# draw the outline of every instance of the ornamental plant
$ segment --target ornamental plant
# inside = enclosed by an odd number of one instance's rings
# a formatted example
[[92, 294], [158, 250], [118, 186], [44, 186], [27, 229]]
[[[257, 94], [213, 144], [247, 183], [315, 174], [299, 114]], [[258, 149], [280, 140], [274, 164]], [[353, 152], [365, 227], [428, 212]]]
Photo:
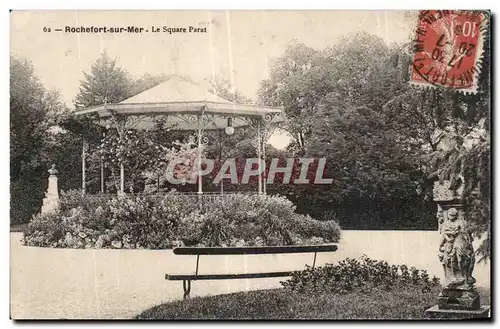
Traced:
[[439, 284], [439, 278], [433, 277], [431, 281], [426, 270], [419, 270], [414, 267], [408, 268], [406, 264], [400, 265], [391, 265], [384, 261], [379, 261], [371, 259], [364, 255], [359, 259], [351, 258], [347, 258], [335, 264], [329, 264], [313, 268], [306, 265], [306, 269], [302, 271], [297, 271], [293, 273], [290, 279], [281, 282], [283, 287], [292, 291], [303, 293], [307, 293], [330, 292], [338, 294], [343, 294], [358, 291], [384, 290], [403, 289], [409, 286], [420, 287], [423, 292], [427, 292]]
[[249, 246], [306, 244], [317, 244], [337, 242], [340, 238], [340, 227], [336, 221], [317, 221], [309, 216], [295, 213], [295, 206], [286, 197], [245, 194], [233, 194], [205, 197], [201, 201], [197, 197], [172, 192], [162, 195], [127, 195], [114, 197], [106, 196], [99, 197], [83, 196], [78, 190], [61, 194], [61, 210], [57, 213], [35, 216], [24, 233], [24, 241], [26, 245], [37, 246], [71, 248], [88, 248], [165, 249], [180, 246]]

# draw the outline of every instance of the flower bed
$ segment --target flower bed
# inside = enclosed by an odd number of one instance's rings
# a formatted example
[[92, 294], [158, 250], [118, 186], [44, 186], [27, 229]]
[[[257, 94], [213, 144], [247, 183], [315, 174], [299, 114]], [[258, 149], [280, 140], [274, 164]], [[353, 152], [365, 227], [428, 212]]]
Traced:
[[340, 239], [340, 227], [336, 221], [317, 221], [308, 216], [295, 213], [295, 206], [283, 196], [273, 196], [238, 194], [226, 195], [222, 198], [216, 198], [204, 202], [202, 213], [199, 208], [195, 198], [172, 193], [161, 196], [137, 196], [131, 195], [108, 197], [86, 197], [76, 192], [61, 195], [61, 211], [56, 214], [35, 216], [24, 232], [24, 244], [31, 246], [70, 248], [163, 249], [181, 246], [256, 246], [273, 245], [316, 244], [336, 242]]
[[344, 294], [356, 291], [368, 292], [375, 290], [391, 290], [399, 288], [404, 288], [413, 285], [421, 288], [422, 292], [427, 291], [439, 284], [439, 278], [436, 277], [430, 278], [426, 270], [420, 270], [414, 267], [409, 267], [405, 264], [401, 265], [390, 265], [385, 261], [379, 261], [371, 259], [364, 255], [361, 259], [347, 258], [335, 264], [327, 264], [323, 266], [312, 268], [306, 265], [306, 269], [302, 271], [298, 271], [293, 273], [290, 279], [286, 280], [280, 283], [286, 288], [301, 293], [310, 293], [314, 294], [326, 292], [337, 294]]

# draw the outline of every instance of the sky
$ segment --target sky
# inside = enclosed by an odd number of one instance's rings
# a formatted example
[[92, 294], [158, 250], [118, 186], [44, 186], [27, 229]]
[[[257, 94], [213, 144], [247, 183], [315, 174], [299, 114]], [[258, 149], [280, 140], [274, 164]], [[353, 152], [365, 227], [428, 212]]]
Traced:
[[[219, 75], [231, 82], [238, 91], [255, 100], [260, 82], [268, 77], [273, 59], [282, 55], [287, 45], [294, 42], [299, 42], [316, 49], [321, 49], [338, 42], [340, 38], [361, 30], [379, 36], [387, 43], [402, 43], [409, 40], [416, 22], [407, 12], [395, 11], [206, 11], [15, 11], [11, 12], [11, 53], [26, 58], [32, 62], [36, 73], [47, 88], [59, 90], [62, 99], [70, 106], [78, 92], [80, 81], [103, 51], [117, 59], [117, 63], [135, 77], [145, 74], [177, 74], [186, 76], [208, 86], [208, 81], [215, 75]], [[131, 26], [144, 27], [149, 33], [134, 34], [86, 33], [65, 33], [65, 26], [74, 27], [123, 27]], [[207, 33], [151, 33], [152, 27], [206, 27]], [[64, 32], [55, 32], [59, 27]]]

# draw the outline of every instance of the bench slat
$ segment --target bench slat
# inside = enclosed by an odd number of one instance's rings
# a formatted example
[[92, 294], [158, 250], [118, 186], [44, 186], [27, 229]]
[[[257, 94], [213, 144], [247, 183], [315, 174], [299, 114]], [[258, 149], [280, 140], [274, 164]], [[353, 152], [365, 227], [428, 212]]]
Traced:
[[187, 275], [172, 275], [166, 274], [165, 277], [166, 280], [174, 281], [187, 280], [213, 280], [236, 279], [243, 279], [260, 278], [283, 277], [290, 276], [295, 271], [287, 271], [283, 272], [278, 272], [256, 273], [252, 273], [230, 274], [209, 274], [193, 275], [195, 274]]
[[333, 252], [338, 249], [338, 245], [314, 245], [312, 246], [276, 246], [254, 247], [183, 247], [175, 248], [172, 252], [176, 255], [233, 255], [256, 254], [272, 254], [295, 253], [325, 252]]

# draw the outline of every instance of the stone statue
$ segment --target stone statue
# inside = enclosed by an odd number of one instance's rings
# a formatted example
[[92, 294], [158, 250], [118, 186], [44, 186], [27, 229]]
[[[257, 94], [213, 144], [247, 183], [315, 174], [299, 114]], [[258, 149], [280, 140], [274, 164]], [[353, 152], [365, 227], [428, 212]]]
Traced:
[[438, 208], [437, 216], [438, 224], [438, 230], [441, 235], [441, 230], [443, 222], [444, 224], [445, 217], [444, 219], [444, 214], [442, 209]]
[[439, 248], [439, 259], [443, 266], [445, 277], [444, 287], [449, 288], [464, 289], [462, 290], [472, 289], [476, 280], [473, 278], [472, 273], [474, 268], [475, 260], [474, 252], [472, 244], [472, 237], [470, 233], [466, 231], [466, 226], [464, 222], [458, 219], [458, 211], [454, 208], [450, 208], [447, 213], [447, 218], [443, 223], [440, 230], [441, 234], [441, 242]]
[[57, 172], [55, 164], [52, 164], [51, 168], [48, 171], [50, 175], [50, 176], [54, 176], [58, 174], [58, 170]]
[[[472, 243], [473, 239], [469, 227], [469, 223], [463, 218], [463, 184], [457, 189], [451, 189], [451, 181], [434, 182], [433, 198], [437, 203], [437, 213], [438, 231], [440, 235], [440, 241], [438, 249], [438, 258], [442, 265], [444, 272], [444, 278], [441, 291], [438, 297], [438, 303], [425, 311], [426, 318], [442, 318], [459, 319], [488, 317], [490, 307], [486, 305], [481, 305], [479, 293], [474, 286], [476, 281], [473, 275], [475, 263], [475, 255]], [[441, 141], [440, 148], [449, 150], [453, 143], [449, 140]]]
[[59, 211], [59, 201], [58, 184], [58, 180], [57, 176], [56, 176], [58, 172], [55, 167], [54, 163], [48, 171], [49, 175], [48, 182], [48, 188], [45, 193], [45, 197], [42, 204], [41, 213], [43, 214], [47, 214]]

